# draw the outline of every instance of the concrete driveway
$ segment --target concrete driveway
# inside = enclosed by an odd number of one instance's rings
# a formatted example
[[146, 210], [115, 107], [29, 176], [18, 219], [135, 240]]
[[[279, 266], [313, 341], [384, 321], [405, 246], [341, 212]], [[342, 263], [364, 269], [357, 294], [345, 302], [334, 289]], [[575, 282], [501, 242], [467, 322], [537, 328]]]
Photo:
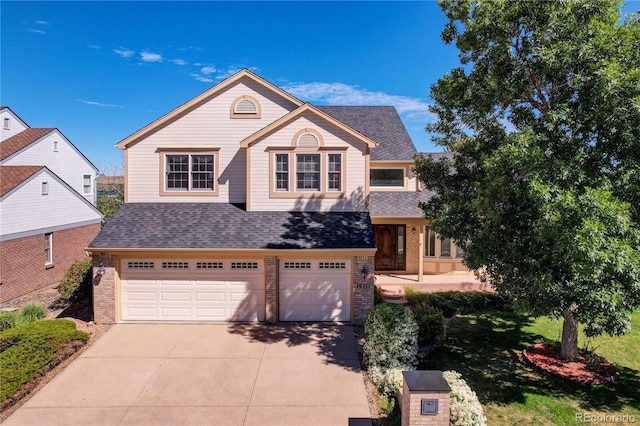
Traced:
[[182, 424], [215, 425], [331, 425], [367, 424], [370, 416], [352, 327], [311, 325], [268, 326], [261, 324], [180, 325], [157, 324], [117, 324], [3, 423], [9, 425], [178, 425]]

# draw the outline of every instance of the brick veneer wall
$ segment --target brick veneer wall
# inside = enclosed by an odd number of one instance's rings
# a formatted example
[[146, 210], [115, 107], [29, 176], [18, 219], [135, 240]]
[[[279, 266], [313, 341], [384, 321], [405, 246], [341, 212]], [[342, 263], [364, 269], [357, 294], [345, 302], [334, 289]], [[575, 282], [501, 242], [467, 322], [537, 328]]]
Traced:
[[[354, 287], [352, 305], [352, 322], [355, 324], [364, 324], [367, 313], [373, 308], [374, 302], [375, 276], [374, 278], [374, 256], [357, 256], [353, 257], [352, 280]], [[362, 278], [361, 272], [364, 266], [368, 272], [366, 278]]]
[[268, 256], [265, 260], [265, 300], [266, 304], [265, 309], [265, 323], [274, 323], [278, 322], [278, 260], [276, 256]]
[[8, 301], [53, 284], [59, 281], [70, 266], [76, 260], [83, 260], [87, 258], [85, 249], [100, 231], [100, 223], [53, 232], [53, 263], [45, 266], [44, 233], [38, 235], [0, 242], [0, 302]]
[[[93, 255], [93, 304], [94, 322], [102, 324], [111, 324], [116, 322], [116, 295], [115, 291], [116, 283], [116, 260], [113, 256], [101, 255]], [[101, 265], [103, 266], [105, 271], [103, 275], [99, 275], [98, 271]]]
[[[406, 274], [416, 274], [419, 272], [420, 252], [421, 247], [420, 242], [420, 238], [419, 225], [414, 225], [410, 223], [406, 225]], [[416, 230], [415, 233], [411, 230], [415, 226]]]

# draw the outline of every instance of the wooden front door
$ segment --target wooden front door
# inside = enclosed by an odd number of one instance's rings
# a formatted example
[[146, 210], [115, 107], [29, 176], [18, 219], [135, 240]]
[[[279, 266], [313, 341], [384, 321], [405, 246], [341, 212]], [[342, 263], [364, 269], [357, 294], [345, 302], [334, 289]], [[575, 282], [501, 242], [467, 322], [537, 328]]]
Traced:
[[374, 232], [377, 251], [375, 257], [375, 270], [405, 270], [404, 257], [404, 225], [374, 225]]

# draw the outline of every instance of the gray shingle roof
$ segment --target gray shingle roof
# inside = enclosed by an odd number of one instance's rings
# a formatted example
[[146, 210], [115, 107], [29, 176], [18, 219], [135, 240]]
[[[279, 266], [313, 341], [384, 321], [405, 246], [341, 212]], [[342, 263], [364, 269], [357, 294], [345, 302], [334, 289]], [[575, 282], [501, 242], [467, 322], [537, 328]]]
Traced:
[[396, 110], [393, 106], [318, 106], [319, 109], [335, 118], [378, 143], [378, 147], [371, 150], [371, 161], [408, 161], [412, 160], [417, 151], [405, 127]]
[[371, 217], [385, 217], [424, 218], [424, 212], [418, 207], [419, 203], [428, 201], [435, 193], [431, 191], [411, 192], [377, 192], [371, 191], [369, 197], [370, 206], [369, 210]]
[[112, 248], [189, 249], [331, 249], [374, 248], [375, 244], [370, 217], [367, 212], [301, 212], [271, 211], [247, 212], [231, 204], [219, 203], [126, 203], [89, 245], [89, 249]]

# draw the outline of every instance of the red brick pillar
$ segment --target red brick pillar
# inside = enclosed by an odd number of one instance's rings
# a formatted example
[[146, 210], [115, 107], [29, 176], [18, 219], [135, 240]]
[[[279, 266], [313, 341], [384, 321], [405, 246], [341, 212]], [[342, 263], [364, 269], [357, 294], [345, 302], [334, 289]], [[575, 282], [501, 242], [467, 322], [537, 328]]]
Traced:
[[93, 280], [93, 314], [95, 323], [114, 324], [116, 320], [116, 294], [115, 290], [116, 274], [116, 261], [113, 256], [99, 255], [94, 255], [92, 272]]
[[274, 323], [278, 322], [278, 258], [275, 256], [268, 256], [265, 260], [265, 323]]
[[[352, 264], [353, 299], [352, 304], [352, 323], [359, 325], [364, 323], [367, 313], [373, 308], [374, 302], [374, 290], [375, 286], [374, 265], [374, 256], [354, 256]], [[365, 276], [363, 277], [363, 271], [365, 271]]]

